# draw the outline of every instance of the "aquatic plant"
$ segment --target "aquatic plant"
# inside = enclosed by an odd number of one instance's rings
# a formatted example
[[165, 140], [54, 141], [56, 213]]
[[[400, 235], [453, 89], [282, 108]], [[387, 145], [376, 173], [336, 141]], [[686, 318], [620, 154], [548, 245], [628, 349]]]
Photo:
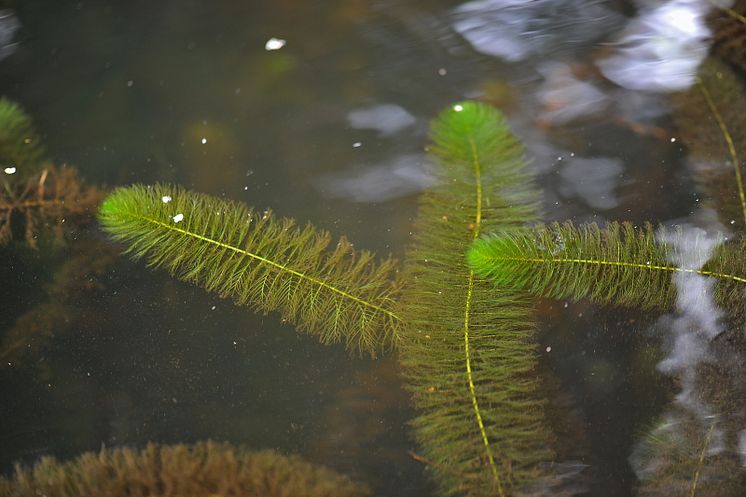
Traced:
[[350, 497], [371, 495], [367, 488], [325, 467], [313, 465], [296, 456], [285, 456], [270, 450], [254, 452], [225, 443], [207, 441], [191, 445], [160, 445], [151, 443], [141, 450], [125, 448], [112, 449], [102, 448], [99, 453], [86, 453], [71, 461], [59, 462], [53, 457], [45, 457], [32, 468], [17, 466], [11, 478], [0, 477], [0, 495], [7, 497], [35, 497], [42, 495], [61, 497], [202, 497], [210, 496], [233, 497], [259, 496], [264, 497]]
[[22, 239], [35, 248], [40, 237], [49, 234], [52, 241], [61, 242], [66, 232], [93, 220], [96, 209], [103, 197], [103, 192], [96, 187], [85, 185], [74, 168], [67, 166], [56, 167], [46, 161], [44, 147], [34, 129], [30, 117], [17, 105], [5, 99], [0, 100], [0, 247], [15, 239]]
[[746, 103], [743, 98], [746, 88], [743, 80], [727, 65], [714, 58], [708, 58], [700, 68], [696, 85], [687, 91], [674, 96], [673, 116], [681, 141], [688, 149], [693, 165], [698, 188], [705, 196], [703, 204], [713, 208], [724, 226], [739, 233], [746, 233], [746, 192], [743, 186], [743, 181], [746, 174]]
[[67, 166], [57, 167], [48, 164], [41, 171], [23, 179], [3, 183], [4, 190], [0, 191], [0, 247], [17, 238], [23, 239], [29, 246], [36, 247], [40, 238], [48, 237], [55, 242], [62, 242], [66, 234], [85, 224], [93, 221], [96, 210], [105, 194], [99, 188], [83, 183], [75, 169]]
[[237, 203], [220, 200], [166, 185], [118, 188], [103, 204], [99, 214], [103, 227], [118, 240], [126, 243], [130, 253], [185, 280], [264, 311], [279, 310], [283, 318], [319, 336], [323, 343], [344, 340], [350, 349], [375, 352], [399, 345], [408, 385], [420, 414], [414, 424], [424, 450], [422, 457], [436, 472], [444, 495], [512, 495], [526, 482], [546, 475], [540, 464], [552, 458], [537, 375], [531, 301], [522, 294], [506, 292], [496, 299], [486, 282], [477, 280], [464, 262], [465, 249], [485, 230], [521, 226], [535, 219], [538, 195], [526, 170], [522, 148], [496, 109], [468, 101], [447, 110], [432, 124], [433, 154], [439, 161], [439, 185], [424, 195], [417, 223], [416, 245], [409, 252], [404, 278], [397, 278], [395, 265], [390, 259], [376, 265], [371, 254], [354, 251], [344, 239], [328, 254], [329, 235], [309, 226], [299, 230], [291, 219], [275, 220], [270, 212], [260, 213]]
[[[469, 254], [470, 265], [479, 276], [490, 279], [502, 288], [521, 289], [537, 296], [574, 300], [584, 298], [603, 304], [623, 305], [644, 309], [670, 309], [676, 301], [676, 290], [672, 277], [677, 274], [694, 274], [714, 279], [714, 286], [701, 288], [706, 292], [712, 291], [715, 301], [733, 317], [744, 321], [742, 297], [746, 287], [746, 268], [743, 255], [746, 239], [740, 235], [729, 241], [723, 234], [716, 249], [691, 265], [676, 264], [681, 255], [673, 246], [682, 241], [682, 231], [612, 222], [602, 229], [595, 225], [575, 226], [570, 223], [537, 226], [531, 229], [496, 232], [476, 241]], [[744, 83], [725, 65], [711, 57], [701, 66], [695, 86], [675, 98], [675, 117], [680, 129], [682, 142], [688, 147], [697, 165], [696, 178], [705, 198], [704, 204], [715, 209], [723, 225], [733, 228], [739, 234], [746, 232], [746, 189], [744, 185], [746, 146], [746, 110], [743, 105]]]
[[300, 227], [290, 218], [275, 218], [271, 211], [258, 212], [239, 203], [217, 199], [170, 185], [135, 186], [115, 190], [101, 206], [99, 218], [104, 228], [117, 240], [128, 243], [128, 252], [135, 258], [145, 258], [151, 266], [164, 268], [182, 280], [195, 283], [239, 304], [247, 304], [262, 312], [279, 311], [283, 319], [318, 338], [323, 344], [344, 341], [348, 349], [373, 355], [391, 348], [397, 339], [400, 320], [392, 310], [399, 288], [396, 278], [397, 263], [390, 258], [378, 262], [370, 252], [354, 250], [350, 242], [342, 238], [332, 245], [329, 233], [311, 226]]
[[674, 274], [694, 274], [712, 278], [718, 282], [714, 289], [716, 303], [733, 300], [733, 295], [746, 290], [746, 271], [743, 254], [746, 241], [733, 242], [718, 249], [713, 257], [703, 253], [704, 258], [691, 267], [676, 265], [677, 251], [665, 240], [682, 236], [681, 230], [671, 232], [666, 237], [666, 230], [660, 228], [657, 235], [651, 224], [638, 228], [629, 223], [610, 223], [602, 229], [594, 224], [578, 226], [568, 222], [492, 234], [475, 241], [468, 254], [469, 263], [477, 275], [490, 280], [500, 288], [522, 289], [536, 296], [575, 300], [586, 298], [602, 304], [624, 305], [641, 309], [670, 309], [676, 301], [676, 287], [672, 279]]
[[95, 318], [96, 298], [100, 297], [106, 287], [103, 280], [119, 257], [116, 251], [111, 245], [101, 240], [86, 237], [77, 241], [74, 252], [65, 254], [62, 262], [54, 268], [50, 282], [43, 285], [46, 298], [19, 316], [11, 327], [0, 336], [0, 368], [13, 367], [29, 358], [38, 363], [40, 354], [47, 347], [54, 337], [72, 332], [83, 333], [78, 317], [86, 315], [86, 322], [100, 324]]
[[492, 230], [522, 226], [536, 219], [538, 195], [526, 166], [522, 148], [498, 112], [477, 103], [463, 103], [443, 112], [432, 124], [432, 153], [438, 161], [437, 185], [422, 196], [416, 226], [415, 242], [408, 254], [405, 269], [405, 286], [398, 312], [405, 322], [400, 352], [406, 382], [420, 415], [413, 423], [425, 459], [431, 462], [443, 495], [517, 495], [526, 483], [545, 475], [540, 463], [552, 460], [551, 437], [544, 420], [544, 404], [536, 371], [536, 347], [532, 302], [522, 294], [506, 290], [496, 294], [485, 281], [478, 279], [465, 263], [464, 254], [475, 238]]
[[[33, 125], [32, 119], [22, 110], [20, 106], [4, 98], [0, 98], [0, 169], [13, 168], [21, 175], [28, 175], [39, 169], [45, 161], [45, 148]], [[11, 179], [6, 175], [5, 180]]]
[[746, 0], [737, 0], [729, 7], [722, 3], [708, 15], [708, 23], [713, 32], [712, 50], [722, 58], [746, 72]]

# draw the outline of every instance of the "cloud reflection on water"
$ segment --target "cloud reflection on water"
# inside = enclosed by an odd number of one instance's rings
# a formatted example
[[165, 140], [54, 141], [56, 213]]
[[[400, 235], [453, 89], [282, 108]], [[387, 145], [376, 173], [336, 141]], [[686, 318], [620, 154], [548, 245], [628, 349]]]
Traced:
[[459, 33], [479, 52], [513, 62], [523, 60], [531, 56], [566, 46], [579, 47], [603, 35], [611, 27], [617, 23], [620, 16], [605, 6], [603, 1], [555, 0], [477, 0], [460, 5], [453, 12], [454, 19], [453, 27]]
[[318, 189], [336, 197], [363, 203], [381, 202], [419, 192], [433, 185], [434, 179], [428, 172], [425, 159], [422, 155], [414, 154], [405, 154], [388, 161], [384, 164], [373, 165], [319, 178], [315, 183]]
[[598, 63], [600, 69], [605, 76], [619, 85], [630, 89], [666, 92], [685, 89], [694, 83], [697, 69], [706, 56], [708, 51], [710, 32], [705, 23], [705, 17], [712, 4], [698, 0], [674, 0], [652, 8], [644, 8], [637, 18], [630, 20], [617, 44], [618, 48], [614, 54]]
[[14, 53], [17, 47], [18, 43], [13, 41], [16, 33], [21, 26], [12, 10], [4, 10], [0, 9], [0, 60], [5, 58]]

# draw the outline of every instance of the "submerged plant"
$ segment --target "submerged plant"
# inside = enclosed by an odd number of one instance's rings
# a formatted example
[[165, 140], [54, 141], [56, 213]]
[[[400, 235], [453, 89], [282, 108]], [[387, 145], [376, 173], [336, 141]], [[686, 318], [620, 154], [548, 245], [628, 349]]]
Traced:
[[432, 126], [433, 154], [441, 165], [437, 170], [438, 185], [423, 195], [416, 224], [415, 243], [408, 254], [405, 275], [406, 284], [399, 312], [405, 322], [400, 354], [408, 386], [420, 414], [413, 424], [426, 458], [435, 469], [443, 495], [516, 495], [526, 483], [545, 475], [540, 463], [552, 460], [551, 439], [544, 417], [544, 404], [536, 371], [536, 347], [532, 302], [522, 294], [506, 290], [495, 295], [487, 282], [478, 279], [465, 263], [464, 254], [475, 238], [488, 231], [521, 226], [536, 219], [537, 194], [527, 171], [522, 149], [497, 111], [475, 103], [462, 103], [442, 113]]
[[[471, 266], [478, 275], [491, 281], [501, 288], [521, 289], [537, 296], [574, 300], [585, 298], [603, 304], [625, 305], [642, 309], [669, 309], [675, 304], [676, 288], [672, 276], [679, 274], [692, 274], [713, 278], [716, 283], [713, 291], [716, 302], [722, 303], [733, 300], [734, 295], [746, 292], [746, 271], [743, 254], [745, 241], [733, 242], [718, 249], [713, 257], [703, 251], [691, 267], [677, 265], [678, 252], [665, 240], [682, 237], [681, 231], [666, 234], [662, 228], [657, 235], [650, 224], [638, 229], [629, 223], [610, 223], [602, 229], [594, 225], [555, 224], [529, 229], [506, 231], [484, 237], [476, 241], [469, 252], [468, 258]], [[702, 291], [709, 292], [711, 287], [702, 287]], [[699, 298], [707, 298], [713, 295], [703, 294]]]
[[16, 104], [4, 98], [0, 98], [0, 173], [7, 168], [14, 172], [5, 177], [6, 182], [13, 173], [22, 176], [27, 176], [38, 170], [45, 161], [45, 150], [41, 140], [34, 128], [31, 118]]
[[67, 166], [55, 167], [46, 161], [44, 148], [34, 129], [30, 117], [17, 105], [5, 99], [0, 99], [0, 247], [15, 239], [23, 239], [32, 247], [36, 247], [38, 239], [49, 233], [55, 242], [61, 242], [66, 231], [93, 220], [96, 209], [103, 197], [103, 192], [97, 188], [83, 184], [74, 168]]
[[479, 103], [462, 103], [444, 112], [433, 124], [433, 153], [439, 161], [440, 185], [424, 195], [417, 225], [416, 243], [409, 253], [404, 278], [398, 278], [393, 261], [375, 262], [371, 253], [354, 251], [344, 238], [330, 251], [328, 234], [309, 226], [300, 230], [290, 219], [275, 219], [269, 212], [259, 213], [245, 206], [165, 185], [128, 187], [115, 190], [100, 209], [101, 224], [135, 256], [209, 290], [264, 311], [278, 310], [282, 317], [326, 343], [344, 340], [349, 348], [374, 353], [398, 345], [408, 385], [420, 414], [414, 424], [424, 450], [422, 458], [436, 471], [444, 495], [514, 495], [529, 482], [548, 474], [541, 463], [551, 461], [550, 435], [544, 419], [544, 401], [539, 391], [531, 300], [517, 292], [506, 292], [496, 300], [485, 281], [478, 280], [465, 264], [465, 249], [485, 230], [521, 226], [536, 219], [537, 193], [525, 168], [522, 148], [496, 110]]
[[[400, 278], [394, 261], [376, 262], [370, 253], [355, 251], [344, 238], [331, 249], [329, 235], [312, 227], [298, 228], [291, 219], [275, 219], [269, 212], [259, 213], [239, 203], [225, 201], [166, 185], [126, 187], [116, 190], [100, 208], [101, 225], [134, 256], [221, 295], [265, 312], [278, 311], [283, 318], [327, 343], [344, 341], [349, 349], [374, 353], [397, 347], [405, 378], [419, 413], [413, 424], [423, 452], [416, 457], [435, 471], [443, 495], [496, 496], [526, 495], [554, 484], [552, 440], [538, 374], [532, 294], [568, 298], [591, 297], [600, 302], [650, 307], [671, 305], [676, 296], [671, 274], [694, 274], [717, 277], [716, 293], [722, 301], [737, 300], [746, 281], [746, 268], [740, 244], [718, 248], [715, 257], [703, 267], [706, 257], [689, 268], [676, 263], [666, 244], [657, 243], [653, 228], [614, 224], [606, 228], [559, 225], [529, 229], [527, 225], [536, 221], [538, 196], [525, 165], [522, 148], [496, 110], [470, 101], [447, 110], [432, 124], [432, 153], [439, 163], [437, 185], [423, 195], [416, 225], [416, 235]], [[495, 280], [500, 287], [498, 291], [480, 275]]]
[[38, 173], [31, 175], [24, 180], [4, 183], [4, 190], [0, 192], [0, 245], [4, 245], [17, 238], [25, 240], [30, 246], [36, 247], [39, 239], [48, 236], [55, 242], [61, 242], [67, 232], [93, 220], [96, 210], [104, 195], [100, 189], [83, 184], [74, 168], [65, 166], [59, 167], [48, 165]]
[[396, 262], [389, 258], [378, 263], [370, 252], [354, 250], [344, 237], [332, 246], [330, 234], [312, 226], [298, 227], [292, 219], [274, 217], [270, 211], [258, 212], [239, 203], [221, 200], [168, 185], [156, 185], [152, 187], [136, 186], [118, 189], [106, 199], [100, 210], [100, 219], [103, 226], [116, 239], [127, 243], [133, 257], [146, 259], [151, 266], [164, 268], [182, 280], [195, 283], [239, 304], [247, 304], [262, 312], [279, 311], [284, 320], [311, 334], [317, 335], [322, 343], [344, 342], [349, 349], [373, 355], [391, 348], [398, 337], [400, 321], [393, 311], [393, 304], [400, 288], [396, 280]]
[[313, 465], [296, 456], [285, 456], [270, 450], [254, 452], [228, 444], [208, 441], [190, 445], [168, 445], [148, 444], [143, 450], [102, 448], [98, 453], [86, 453], [71, 461], [61, 462], [47, 456], [30, 469], [17, 466], [11, 479], [0, 477], [0, 495], [7, 497], [36, 497], [43, 495], [58, 497], [201, 497], [213, 496], [228, 497], [359, 497], [371, 495], [367, 488], [327, 468]]

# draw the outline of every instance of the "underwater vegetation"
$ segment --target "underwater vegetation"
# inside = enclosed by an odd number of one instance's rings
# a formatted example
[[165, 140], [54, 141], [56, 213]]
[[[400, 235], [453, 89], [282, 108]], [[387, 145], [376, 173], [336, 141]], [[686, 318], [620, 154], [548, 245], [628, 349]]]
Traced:
[[81, 328], [76, 316], [85, 315], [89, 325], [101, 320], [96, 319], [91, 305], [83, 306], [82, 302], [92, 302], [95, 296], [101, 296], [107, 288], [105, 278], [118, 258], [116, 250], [102, 241], [89, 237], [77, 239], [74, 253], [67, 255], [60, 264], [55, 267], [50, 281], [43, 285], [46, 298], [20, 315], [0, 339], [0, 369], [11, 366], [28, 359], [38, 362], [45, 348], [54, 338], [70, 333], [81, 333]]
[[746, 0], [737, 0], [729, 7], [723, 6], [712, 11], [708, 20], [713, 32], [712, 49], [718, 56], [746, 72]]
[[311, 226], [297, 227], [295, 221], [287, 218], [275, 219], [271, 211], [257, 212], [239, 203], [221, 200], [170, 185], [124, 187], [112, 193], [101, 206], [99, 218], [104, 228], [116, 239], [127, 243], [129, 252], [136, 258], [146, 258], [150, 266], [163, 267], [182, 280], [193, 282], [239, 304], [249, 304], [264, 312], [279, 311], [283, 319], [318, 337], [323, 344], [344, 341], [349, 349], [374, 355], [379, 351], [390, 349], [396, 339], [400, 319], [392, 312], [398, 287], [394, 280], [396, 263], [389, 259], [378, 262], [370, 252], [354, 250], [344, 237], [332, 245], [330, 234]]
[[396, 349], [418, 416], [412, 423], [423, 453], [416, 456], [433, 471], [442, 495], [527, 495], [549, 491], [563, 479], [554, 462], [553, 437], [546, 418], [546, 401], [538, 371], [532, 296], [591, 300], [602, 304], [670, 309], [678, 299], [675, 275], [708, 277], [715, 285], [703, 285], [702, 299], [714, 294], [717, 304], [741, 310], [746, 271], [740, 238], [716, 248], [677, 230], [654, 230], [650, 224], [639, 228], [627, 223], [610, 223], [604, 228], [567, 224], [537, 225], [539, 196], [519, 143], [512, 135], [499, 112], [483, 104], [465, 101], [446, 110], [432, 123], [430, 151], [438, 163], [436, 185], [422, 196], [414, 240], [401, 271], [390, 259], [376, 264], [373, 254], [354, 252], [345, 240], [329, 251], [329, 237], [312, 227], [296, 228], [292, 220], [274, 220], [269, 212], [258, 214], [250, 208], [166, 185], [117, 188], [100, 209], [101, 224], [136, 257], [214, 292], [265, 312], [278, 310], [283, 318], [329, 343], [343, 341], [350, 350], [372, 353]]
[[[541, 463], [551, 461], [550, 437], [544, 426], [542, 395], [538, 393], [530, 300], [520, 294], [495, 297], [484, 281], [477, 281], [464, 262], [465, 250], [483, 231], [520, 225], [535, 220], [538, 196], [526, 172], [522, 149], [497, 111], [483, 104], [465, 102], [445, 111], [433, 124], [434, 155], [439, 159], [441, 184], [423, 197], [416, 242], [408, 256], [402, 284], [390, 260], [374, 266], [372, 254], [351, 255], [345, 241], [329, 256], [321, 256], [329, 237], [316, 235], [316, 229], [297, 230], [291, 220], [274, 221], [269, 214], [257, 214], [248, 208], [167, 185], [135, 186], [115, 190], [100, 208], [101, 223], [116, 239], [127, 243], [130, 252], [189, 281], [265, 311], [279, 309], [283, 317], [304, 329], [324, 331], [322, 342], [343, 341], [353, 350], [372, 351], [398, 347], [408, 385], [421, 415], [413, 424], [445, 495], [504, 495], [544, 474]], [[402, 298], [395, 300], [401, 284]]]
[[0, 99], [0, 177], [0, 247], [15, 239], [22, 240], [36, 248], [39, 238], [48, 238], [57, 243], [62, 242], [67, 234], [84, 224], [92, 222], [97, 208], [105, 194], [96, 187], [85, 185], [74, 168], [67, 166], [54, 166], [46, 160], [43, 144], [33, 127], [30, 117], [25, 114], [19, 106], [5, 99]]
[[285, 456], [270, 450], [254, 452], [225, 443], [207, 441], [191, 445], [168, 445], [148, 444], [143, 450], [102, 448], [98, 453], [86, 453], [71, 461], [60, 462], [50, 457], [43, 458], [30, 469], [17, 466], [11, 478], [0, 477], [0, 495], [8, 497], [35, 497], [42, 495], [61, 497], [204, 497], [208, 496], [235, 497], [359, 497], [370, 495], [368, 488], [324, 467], [313, 465], [296, 456]]
[[[547, 393], [538, 369], [534, 300], [538, 296], [664, 310], [675, 308], [680, 296], [677, 276], [707, 278], [700, 298], [712, 298], [729, 313], [731, 330], [744, 321], [742, 304], [746, 273], [743, 238], [720, 238], [710, 245], [690, 240], [688, 231], [618, 223], [605, 225], [539, 224], [539, 195], [520, 144], [498, 111], [482, 103], [462, 102], [444, 111], [432, 124], [430, 152], [437, 161], [436, 185], [422, 195], [412, 244], [403, 264], [357, 249], [345, 238], [335, 240], [325, 231], [243, 205], [164, 184], [117, 188], [99, 208], [100, 225], [134, 257], [221, 296], [264, 313], [277, 312], [282, 320], [326, 343], [342, 343], [355, 355], [377, 356], [394, 350], [418, 417], [412, 423], [420, 448], [413, 457], [427, 465], [443, 495], [559, 495], [563, 473], [556, 455], [558, 443], [548, 421]], [[28, 119], [17, 106], [2, 101], [0, 158], [17, 170], [0, 178], [0, 244], [23, 238], [32, 246], [41, 234], [51, 232], [57, 240], [66, 225], [87, 221], [102, 195], [98, 189], [82, 186], [73, 169], [46, 166], [43, 148]], [[696, 101], [690, 119], [701, 120], [701, 109], [710, 109], [709, 132], [682, 134], [682, 140], [695, 153], [701, 139], [703, 156], [717, 157], [717, 181], [702, 180], [702, 190], [722, 184], [730, 193], [708, 195], [723, 224], [741, 232], [746, 225], [746, 203], [741, 182], [743, 115], [725, 97], [743, 90], [728, 68], [710, 60], [702, 69], [691, 99]], [[641, 470], [641, 495], [660, 495], [670, 474], [685, 493], [698, 496], [703, 481], [718, 481], [721, 460], [736, 472], [736, 460], [709, 455], [720, 425], [732, 433], [740, 427], [734, 416], [702, 426], [689, 410], [673, 410], [668, 416], [686, 429], [678, 440], [664, 437], [656, 424], [642, 460], [652, 461], [659, 471]], [[85, 253], [60, 269], [48, 288], [49, 308], [30, 310], [3, 339], [2, 359], [13, 362], [57, 332], [74, 308], [75, 291], [97, 291], [96, 282], [113, 261], [111, 250], [88, 268]], [[81, 460], [58, 466], [72, 474]], [[67, 286], [71, 273], [80, 273], [79, 285]], [[50, 322], [36, 322], [37, 311], [48, 317]], [[681, 258], [688, 248], [694, 248], [694, 258]], [[146, 448], [157, 457], [166, 449]], [[128, 458], [146, 457], [124, 450]], [[712, 406], [722, 406], [716, 399], [706, 399]]]

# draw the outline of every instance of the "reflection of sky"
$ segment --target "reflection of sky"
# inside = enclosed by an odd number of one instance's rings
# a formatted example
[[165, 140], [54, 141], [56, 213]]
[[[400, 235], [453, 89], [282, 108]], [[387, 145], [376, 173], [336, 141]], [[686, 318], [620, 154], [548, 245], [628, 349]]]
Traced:
[[0, 10], [0, 60], [10, 55], [14, 52], [17, 45], [13, 41], [16, 31], [20, 28], [20, 24], [11, 10]]
[[333, 196], [357, 202], [380, 202], [419, 192], [432, 185], [433, 179], [427, 172], [424, 156], [413, 154], [399, 156], [383, 164], [375, 165], [334, 175], [327, 175], [320, 178], [316, 181], [317, 188]]
[[574, 76], [569, 66], [559, 62], [547, 62], [539, 65], [537, 69], [546, 80], [537, 92], [538, 99], [542, 103], [544, 110], [539, 118], [553, 125], [565, 124], [580, 117], [596, 113], [604, 109], [609, 102], [603, 92], [590, 83], [581, 81]]
[[599, 67], [605, 76], [616, 83], [627, 88], [639, 90], [662, 91], [682, 90], [692, 85], [699, 65], [707, 55], [709, 31], [705, 24], [705, 16], [710, 6], [709, 3], [696, 0], [674, 0], [652, 8], [642, 10], [637, 18], [631, 20], [619, 40], [615, 53], [608, 58], [599, 62]]
[[476, 0], [462, 5], [455, 9], [453, 27], [459, 33], [479, 52], [501, 58], [508, 61], [517, 61], [564, 46], [581, 46], [603, 35], [616, 23], [619, 16], [604, 6], [604, 2], [589, 0]]
[[[697, 385], [700, 365], [714, 360], [710, 341], [724, 330], [720, 321], [723, 314], [713, 302], [714, 280], [694, 273], [675, 273], [672, 278], [677, 290], [676, 313], [662, 317], [660, 323], [668, 343], [667, 355], [658, 365], [659, 370], [678, 379], [681, 389], [675, 398], [676, 404], [670, 408], [662, 423], [638, 444], [631, 457], [631, 462], [641, 480], [655, 478], [662, 464], [658, 453], [650, 441], [667, 439], [672, 442], [657, 450], [672, 450], [676, 445], [689, 452], [698, 437], [708, 440], [707, 453], [718, 453], [725, 449], [724, 433], [713, 425], [718, 414], [702, 397]], [[711, 235], [699, 228], [686, 227], [680, 234], [672, 231], [660, 230], [657, 237], [659, 243], [664, 243], [672, 248], [669, 263], [679, 267], [699, 269], [706, 263], [723, 239], [718, 235]], [[687, 417], [693, 415], [697, 423], [687, 422]], [[710, 431], [709, 436], [705, 436], [705, 431]]]
[[355, 129], [368, 129], [378, 131], [380, 136], [390, 136], [414, 124], [416, 120], [412, 115], [400, 106], [392, 104], [384, 104], [376, 106], [362, 109], [353, 110], [347, 115], [347, 119], [350, 126]]
[[[696, 396], [693, 391], [696, 378], [696, 367], [709, 358], [709, 342], [723, 330], [720, 321], [722, 314], [712, 299], [714, 280], [694, 273], [677, 273], [672, 276], [677, 292], [677, 315], [667, 318], [669, 322], [667, 327], [670, 331], [671, 346], [668, 354], [657, 367], [665, 373], [678, 375], [681, 379], [682, 390], [677, 397], [677, 401], [694, 411], [703, 414], [704, 407], [699, 405]], [[708, 236], [706, 232], [698, 228], [692, 228], [684, 231], [681, 236], [675, 233], [661, 232], [658, 236], [659, 240], [673, 248], [671, 262], [678, 267], [697, 269], [701, 268], [711, 256], [716, 247], [724, 240], [718, 236]]]
[[610, 209], [616, 207], [619, 203], [613, 190], [618, 186], [623, 168], [621, 160], [609, 158], [586, 158], [575, 157], [562, 160], [566, 163], [560, 171], [561, 182], [559, 189], [560, 193], [567, 197], [577, 197], [582, 199], [590, 206], [596, 209]]

